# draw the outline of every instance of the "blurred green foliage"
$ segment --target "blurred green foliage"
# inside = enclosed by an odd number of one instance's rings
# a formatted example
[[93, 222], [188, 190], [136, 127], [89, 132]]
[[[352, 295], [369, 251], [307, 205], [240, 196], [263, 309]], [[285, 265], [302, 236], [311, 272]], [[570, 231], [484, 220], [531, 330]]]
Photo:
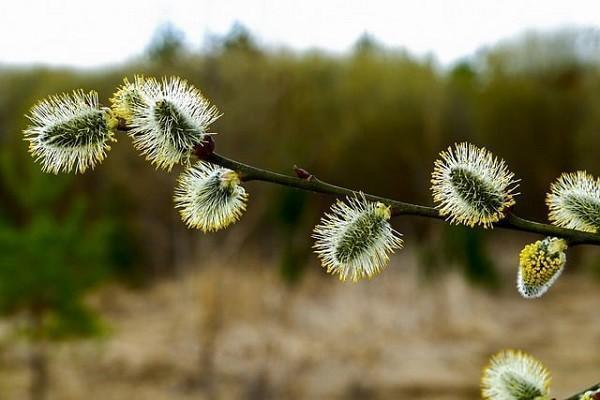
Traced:
[[[177, 30], [167, 25], [153, 41], [144, 56], [108, 70], [81, 71], [35, 67], [25, 69], [5, 68], [0, 71], [0, 144], [4, 152], [31, 164], [20, 132], [27, 123], [23, 116], [34, 102], [46, 95], [78, 88], [97, 90], [105, 103], [124, 77], [141, 73], [158, 76], [175, 74], [195, 83], [224, 114], [214, 125], [218, 151], [236, 159], [284, 172], [296, 163], [325, 180], [406, 201], [431, 204], [429, 181], [433, 163], [439, 151], [456, 141], [465, 140], [485, 146], [504, 159], [522, 181], [516, 212], [541, 220], [545, 219], [544, 196], [550, 184], [561, 172], [583, 168], [600, 175], [600, 159], [596, 155], [600, 139], [600, 75], [597, 31], [569, 30], [546, 34], [531, 34], [482, 51], [444, 70], [431, 59], [414, 57], [404, 51], [386, 48], [367, 35], [360, 38], [351, 54], [339, 56], [314, 51], [298, 54], [283, 50], [264, 50], [242, 26], [236, 26], [226, 37], [213, 37], [203, 51], [189, 51]], [[171, 204], [175, 175], [158, 172], [146, 164], [131, 148], [128, 137], [116, 143], [107, 160], [92, 173], [75, 177], [44, 177], [44, 183], [27, 190], [49, 193], [67, 182], [69, 200], [82, 195], [97, 218], [112, 209], [127, 233], [118, 240], [121, 257], [149, 272], [169, 273], [175, 264], [201, 260], [206, 250], [221, 251], [219, 244], [229, 234], [247, 237], [240, 246], [252, 246], [279, 257], [285, 278], [294, 281], [310, 247], [310, 229], [333, 199], [320, 196], [297, 197], [269, 187], [251, 184], [252, 197], [247, 215], [229, 231], [208, 236], [184, 228]], [[1, 214], [33, 222], [21, 231], [13, 229], [14, 236], [33, 235], [35, 239], [7, 240], [44, 242], [43, 234], [57, 228], [57, 241], [69, 242], [69, 223], [40, 215], [38, 204], [18, 213], [11, 204], [29, 202], [29, 195], [5, 196], [11, 178], [4, 176], [0, 182]], [[471, 279], [494, 285], [495, 275], [479, 234], [450, 229], [439, 238], [455, 250]], [[400, 219], [398, 228], [415, 242], [430, 240], [441, 224]], [[62, 202], [55, 206], [65, 221], [78, 220], [71, 207]], [[85, 253], [86, 241], [103, 242], [83, 234], [76, 245]], [[140, 250], [129, 254], [128, 246]]]
[[289, 188], [283, 188], [275, 198], [276, 202], [275, 207], [276, 213], [272, 216], [274, 224], [280, 227], [281, 233], [281, 240], [280, 273], [282, 277], [287, 283], [292, 284], [298, 282], [301, 277], [309, 255], [310, 255], [309, 246], [306, 246], [306, 232], [311, 228], [308, 226], [303, 226], [302, 218], [304, 214], [309, 194], [305, 192]]
[[466, 279], [471, 283], [491, 290], [498, 289], [501, 283], [493, 257], [489, 254], [488, 243], [488, 232], [478, 229], [471, 229], [461, 226], [453, 226], [445, 225], [440, 229], [439, 236], [433, 240], [429, 240], [427, 244], [418, 247], [418, 252], [424, 278], [431, 279], [437, 277], [440, 273], [455, 267], [460, 267]]
[[113, 239], [119, 226], [109, 213], [97, 217], [91, 216], [87, 206], [88, 193], [75, 189], [72, 175], [53, 176], [40, 172], [38, 167], [25, 158], [20, 161], [4, 149], [0, 153], [0, 174], [2, 185], [3, 211], [0, 217], [0, 313], [6, 315], [19, 315], [25, 317], [24, 334], [34, 339], [61, 339], [76, 336], [89, 336], [102, 332], [96, 313], [85, 304], [85, 294], [110, 276], [112, 266], [119, 265], [121, 261], [113, 249]]
[[158, 28], [146, 51], [147, 56], [151, 61], [167, 65], [171, 64], [177, 60], [184, 48], [184, 34], [178, 30], [171, 24], [165, 24]]

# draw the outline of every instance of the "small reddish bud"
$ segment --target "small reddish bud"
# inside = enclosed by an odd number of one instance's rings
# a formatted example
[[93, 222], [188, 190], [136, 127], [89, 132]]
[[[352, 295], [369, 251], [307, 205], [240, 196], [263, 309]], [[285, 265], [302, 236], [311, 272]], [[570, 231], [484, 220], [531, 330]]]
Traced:
[[215, 149], [215, 142], [212, 135], [207, 135], [205, 139], [202, 142], [195, 146], [194, 151], [194, 155], [200, 159], [205, 159], [213, 153]]
[[125, 119], [121, 117], [117, 117], [117, 130], [122, 131], [128, 131], [130, 130]]
[[301, 179], [309, 180], [314, 176], [304, 169], [299, 167], [296, 165], [295, 164], [293, 168], [297, 177]]

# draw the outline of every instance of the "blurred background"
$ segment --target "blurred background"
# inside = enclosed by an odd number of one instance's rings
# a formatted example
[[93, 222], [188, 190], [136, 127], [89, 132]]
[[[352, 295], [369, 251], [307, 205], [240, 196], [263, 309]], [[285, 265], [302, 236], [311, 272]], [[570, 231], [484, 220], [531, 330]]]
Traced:
[[553, 371], [553, 395], [566, 397], [600, 380], [600, 323], [596, 320], [600, 270], [600, 249], [571, 249], [566, 273], [542, 300], [522, 300], [515, 289], [518, 252], [534, 235], [502, 231], [468, 230], [414, 217], [397, 218], [393, 225], [405, 235], [405, 249], [394, 256], [387, 270], [372, 280], [350, 285], [324, 273], [311, 249], [311, 230], [334, 198], [254, 182], [246, 185], [252, 197], [243, 219], [226, 231], [208, 235], [186, 229], [171, 202], [178, 171], [157, 171], [133, 150], [129, 137], [121, 136], [103, 164], [82, 176], [43, 174], [31, 158], [22, 137], [29, 108], [45, 96], [80, 88], [98, 91], [105, 105], [124, 77], [177, 75], [195, 84], [225, 114], [215, 124], [217, 151], [231, 158], [290, 174], [295, 163], [326, 181], [406, 201], [432, 205], [428, 182], [437, 153], [456, 141], [468, 140], [501, 156], [522, 181], [516, 207], [517, 214], [541, 221], [546, 220], [545, 192], [562, 171], [581, 169], [600, 175], [600, 6], [594, 1], [520, 2], [438, 1], [415, 2], [217, 1], [146, 2], [4, 1], [0, 7], [0, 363], [0, 399], [250, 399], [478, 399], [480, 370], [491, 354], [506, 347], [530, 351]]

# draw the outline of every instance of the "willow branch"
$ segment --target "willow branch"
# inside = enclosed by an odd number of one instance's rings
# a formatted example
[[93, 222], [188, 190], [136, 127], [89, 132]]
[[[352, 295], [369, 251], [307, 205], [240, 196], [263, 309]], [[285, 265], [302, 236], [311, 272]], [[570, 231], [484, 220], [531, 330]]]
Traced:
[[[208, 140], [196, 147], [195, 154], [199, 159], [236, 171], [243, 181], [262, 181], [314, 192], [334, 195], [353, 196], [362, 193], [367, 200], [378, 201], [392, 207], [392, 216], [411, 215], [441, 220], [445, 220], [436, 208], [409, 203], [374, 195], [327, 183], [311, 175], [299, 177], [291, 176], [252, 166], [220, 155], [214, 152], [215, 145], [212, 136], [208, 136]], [[522, 218], [509, 211], [503, 220], [493, 224], [494, 227], [537, 234], [545, 236], [558, 237], [565, 239], [570, 246], [583, 244], [600, 245], [600, 234], [591, 233], [559, 227]], [[125, 125], [124, 121], [119, 121], [119, 131], [127, 131], [131, 129]]]
[[[202, 154], [199, 158], [235, 171], [240, 175], [242, 181], [263, 181], [313, 192], [344, 196], [352, 196], [362, 192], [324, 182], [311, 175], [301, 178], [283, 174], [259, 168], [230, 159], [215, 153], [210, 152], [210, 154]], [[495, 227], [506, 229], [562, 238], [568, 241], [570, 246], [582, 244], [600, 245], [600, 235], [555, 226], [525, 219], [510, 212], [504, 219], [494, 224]], [[424, 206], [364, 193], [364, 197], [368, 200], [381, 202], [392, 207], [392, 216], [410, 215], [436, 219], [445, 220], [435, 208]]]

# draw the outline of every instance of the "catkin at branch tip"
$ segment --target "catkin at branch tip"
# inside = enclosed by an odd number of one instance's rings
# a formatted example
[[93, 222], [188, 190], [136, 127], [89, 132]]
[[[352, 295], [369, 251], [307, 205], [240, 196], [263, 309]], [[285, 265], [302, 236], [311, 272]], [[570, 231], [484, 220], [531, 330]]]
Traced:
[[43, 171], [55, 173], [62, 172], [70, 172], [83, 173], [88, 169], [92, 169], [105, 158], [106, 154], [110, 149], [109, 143], [114, 140], [114, 130], [116, 122], [109, 109], [100, 106], [98, 100], [98, 94], [93, 91], [86, 93], [82, 90], [77, 90], [70, 94], [65, 93], [42, 100], [31, 109], [28, 117], [31, 123], [24, 131], [24, 137], [29, 143], [29, 151], [35, 159], [41, 163]]

